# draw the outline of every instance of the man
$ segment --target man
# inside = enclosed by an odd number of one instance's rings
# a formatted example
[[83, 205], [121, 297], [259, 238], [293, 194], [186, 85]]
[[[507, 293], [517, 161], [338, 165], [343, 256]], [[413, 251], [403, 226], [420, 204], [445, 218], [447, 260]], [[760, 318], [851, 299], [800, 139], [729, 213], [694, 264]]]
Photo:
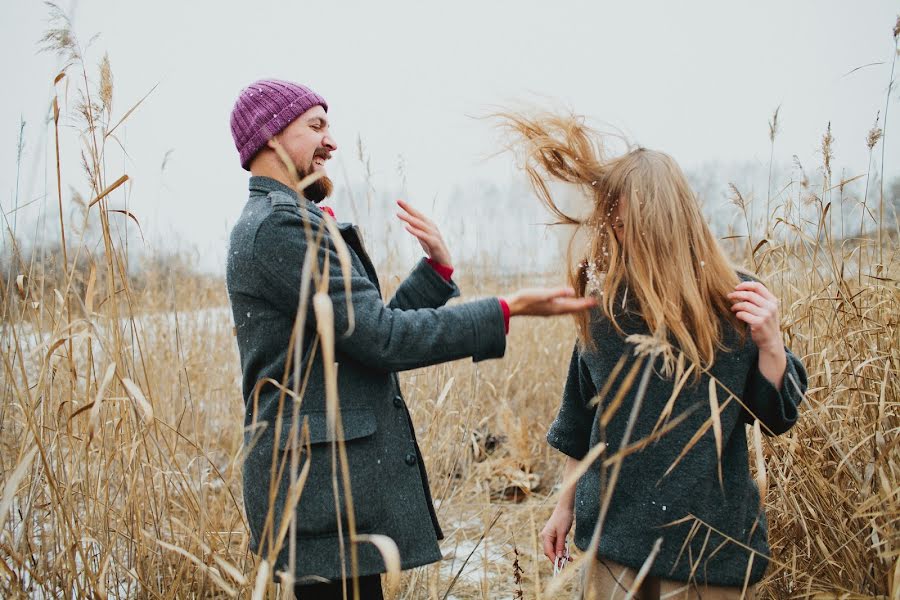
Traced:
[[[245, 426], [244, 500], [254, 551], [275, 560], [275, 571], [286, 571], [302, 584], [295, 589], [300, 599], [342, 597], [349, 577], [356, 574], [361, 598], [381, 598], [380, 574], [386, 570], [381, 554], [372, 543], [361, 543], [356, 534], [378, 534], [390, 537], [397, 546], [403, 570], [441, 559], [438, 541], [442, 536], [432, 503], [426, 473], [396, 372], [467, 357], [477, 361], [504, 356], [509, 318], [518, 315], [553, 315], [585, 310], [594, 304], [591, 300], [571, 297], [572, 290], [523, 290], [502, 300], [495, 297], [444, 307], [459, 291], [451, 279], [450, 255], [436, 225], [406, 203], [400, 203], [407, 230], [419, 240], [427, 255], [400, 285], [391, 301], [384, 303], [376, 274], [355, 226], [325, 222], [330, 218], [317, 206], [333, 189], [324, 168], [338, 146], [330, 134], [326, 100], [305, 86], [278, 80], [261, 80], [241, 91], [231, 115], [231, 129], [243, 168], [250, 171], [249, 200], [231, 234], [226, 277], [242, 367]], [[317, 270], [331, 300], [341, 428], [330, 423], [326, 406], [326, 372], [333, 368], [323, 360], [314, 307], [300, 296], [306, 259], [308, 273]], [[350, 495], [346, 492], [336, 439], [343, 442], [349, 468]], [[291, 351], [291, 331], [303, 321], [299, 352]], [[315, 180], [297, 195], [296, 180]], [[342, 271], [342, 256], [349, 261], [349, 280]], [[299, 366], [287, 362], [295, 355], [301, 358]]]

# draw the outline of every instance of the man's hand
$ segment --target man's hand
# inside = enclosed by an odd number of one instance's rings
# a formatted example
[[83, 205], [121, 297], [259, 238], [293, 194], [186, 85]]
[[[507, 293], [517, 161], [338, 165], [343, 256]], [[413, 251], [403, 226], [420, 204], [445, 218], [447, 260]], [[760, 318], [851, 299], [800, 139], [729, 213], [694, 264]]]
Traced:
[[519, 290], [512, 295], [505, 298], [510, 310], [510, 316], [528, 315], [535, 316], [548, 316], [568, 314], [585, 311], [597, 306], [597, 301], [592, 298], [576, 298], [573, 288], [535, 288]]
[[403, 200], [398, 200], [397, 203], [403, 211], [396, 214], [405, 224], [405, 229], [417, 239], [428, 257], [440, 264], [447, 266], [452, 266], [452, 260], [448, 249], [437, 226], [422, 213]]

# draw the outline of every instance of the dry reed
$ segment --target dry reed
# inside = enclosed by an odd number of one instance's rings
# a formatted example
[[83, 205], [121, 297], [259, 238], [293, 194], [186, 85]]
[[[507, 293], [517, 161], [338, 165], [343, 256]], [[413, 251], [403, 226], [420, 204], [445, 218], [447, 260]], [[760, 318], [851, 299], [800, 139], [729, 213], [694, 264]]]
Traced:
[[[83, 238], [68, 236], [63, 214], [61, 155], [56, 145], [61, 254], [54, 279], [11, 240], [15, 277], [3, 282], [0, 454], [0, 585], [3, 597], [263, 597], [283, 594], [272, 581], [271, 558], [251, 556], [240, 497], [243, 408], [234, 340], [222, 282], [216, 280], [198, 303], [190, 278], [148, 278], [137, 288], [128, 273], [129, 258], [110, 226], [110, 200], [127, 180], [125, 173], [109, 185], [103, 158], [110, 135], [137, 107], [131, 107], [112, 125], [113, 77], [108, 57], [101, 61], [98, 86], [93, 86], [78, 43], [62, 13], [45, 42], [68, 61], [55, 84], [68, 80], [80, 99], [73, 111], [83, 126], [83, 170], [92, 194], [84, 219], [99, 223], [103, 251], [90, 255]], [[799, 423], [786, 435], [770, 439], [749, 430], [756, 453], [754, 469], [769, 517], [773, 562], [760, 590], [765, 597], [900, 597], [900, 299], [897, 230], [887, 226], [882, 188], [876, 217], [866, 210], [868, 183], [853, 237], [838, 236], [828, 216], [846, 182], [833, 183], [830, 127], [823, 138], [824, 163], [819, 182], [797, 182], [767, 195], [762, 225], [752, 215], [752, 201], [734, 188], [735, 202], [748, 225], [744, 237], [731, 239], [732, 251], [767, 281], [781, 301], [785, 341], [805, 362], [811, 385]], [[550, 512], [560, 486], [561, 460], [542, 440], [555, 411], [574, 333], [568, 321], [515, 323], [506, 359], [475, 365], [464, 361], [406, 373], [401, 380], [413, 414], [445, 533], [444, 562], [389, 578], [399, 598], [555, 597], [547, 591], [572, 591], [572, 582], [552, 582], [535, 533]], [[311, 268], [304, 299], [314, 302], [320, 328], [331, 306]], [[398, 563], [390, 540], [371, 536], [357, 541], [375, 544], [393, 565]], [[463, 287], [481, 294], [499, 291], [498, 281], [463, 281]], [[871, 153], [887, 132], [886, 111], [883, 129], [876, 124], [866, 141]], [[346, 476], [346, 458], [337, 445], [335, 478]], [[330, 425], [338, 429], [337, 396], [329, 397]], [[778, 111], [769, 125], [774, 158]], [[62, 111], [54, 98], [54, 124], [58, 127]], [[712, 411], [730, 399], [711, 396]], [[295, 501], [302, 501], [302, 479], [298, 477]], [[320, 339], [327, 348], [330, 334], [325, 326]], [[616, 457], [608, 457], [605, 466], [615, 472]]]

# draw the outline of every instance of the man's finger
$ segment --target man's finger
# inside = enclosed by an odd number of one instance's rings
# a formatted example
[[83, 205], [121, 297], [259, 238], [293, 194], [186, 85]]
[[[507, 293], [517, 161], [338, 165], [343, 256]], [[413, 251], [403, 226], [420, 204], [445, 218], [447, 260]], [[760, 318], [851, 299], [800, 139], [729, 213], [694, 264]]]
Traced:
[[421, 242], [426, 245], [430, 248], [436, 246], [436, 241], [432, 235], [428, 232], [422, 230], [409, 225], [404, 228]]
[[405, 210], [413, 216], [425, 220], [427, 220], [426, 216], [404, 200], [398, 200], [397, 202], [399, 206]]
[[425, 229], [433, 229], [434, 227], [429, 223], [425, 220], [410, 214], [401, 213], [397, 213], [398, 218], [406, 222], [414, 225], [420, 228]]
[[407, 223], [404, 227], [408, 231], [417, 237], [421, 237], [430, 235], [428, 232], [412, 224]]
[[554, 302], [555, 307], [559, 314], [563, 314], [588, 310], [597, 306], [597, 301], [592, 298], [556, 298]]
[[571, 297], [575, 295], [575, 292], [573, 288], [556, 288], [544, 290], [545, 299], [549, 300], [553, 300]]
[[425, 229], [427, 228], [426, 224], [422, 221], [408, 214], [402, 213], [397, 213], [397, 217], [401, 220], [405, 222], [415, 226], [419, 228]]
[[411, 213], [413, 213], [417, 212], [415, 208], [405, 200], [401, 199], [397, 199], [397, 204], [403, 208], [405, 210]]
[[409, 233], [424, 243], [424, 238], [426, 234], [420, 230], [410, 225], [406, 225], [405, 228]]
[[598, 304], [597, 300], [593, 298], [563, 298], [557, 300], [558, 303], [576, 309], [582, 309], [591, 308], [597, 306]]

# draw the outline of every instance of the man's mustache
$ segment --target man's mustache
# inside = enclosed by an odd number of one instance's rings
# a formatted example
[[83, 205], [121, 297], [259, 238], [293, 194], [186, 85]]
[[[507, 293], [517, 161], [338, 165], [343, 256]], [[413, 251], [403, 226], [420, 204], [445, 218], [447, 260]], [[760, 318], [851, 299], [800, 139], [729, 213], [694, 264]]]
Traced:
[[324, 148], [318, 148], [314, 153], [314, 158], [320, 157], [329, 160], [331, 157], [331, 152]]

